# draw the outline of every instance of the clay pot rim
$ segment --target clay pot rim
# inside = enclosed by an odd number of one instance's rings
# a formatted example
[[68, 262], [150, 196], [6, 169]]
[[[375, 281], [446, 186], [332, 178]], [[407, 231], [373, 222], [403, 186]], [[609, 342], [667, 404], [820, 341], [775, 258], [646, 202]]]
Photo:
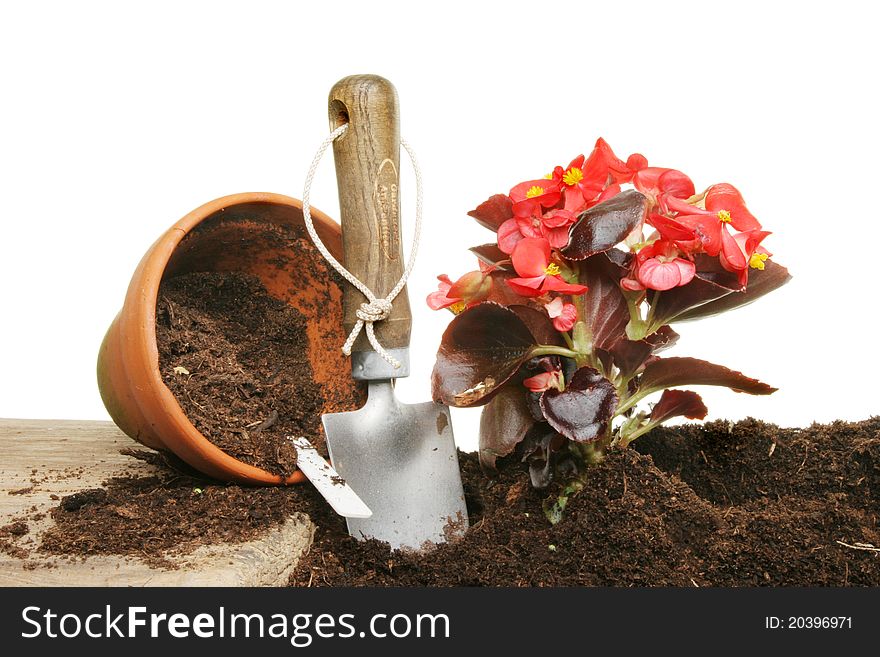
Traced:
[[[142, 302], [137, 306], [142, 314], [138, 323], [144, 328], [143, 341], [139, 347], [146, 350], [151, 367], [147, 374], [150, 383], [156, 390], [162, 406], [170, 413], [172, 422], [191, 440], [191, 444], [208, 459], [224, 470], [234, 474], [234, 478], [239, 482], [273, 484], [295, 484], [307, 480], [302, 472], [297, 470], [287, 477], [273, 474], [263, 469], [240, 461], [221, 449], [205, 437], [191, 422], [181, 407], [176, 397], [165, 384], [160, 371], [156, 329], [156, 307], [159, 289], [168, 261], [183, 239], [200, 224], [222, 210], [239, 205], [258, 203], [266, 203], [293, 207], [301, 211], [302, 203], [299, 199], [275, 193], [265, 192], [245, 192], [224, 196], [206, 203], [187, 214], [171, 227], [154, 245], [161, 250], [163, 257], [152, 259], [145, 264], [144, 277], [147, 282], [138, 292]], [[313, 206], [310, 211], [317, 230], [322, 234], [326, 229], [338, 231], [338, 224]]]

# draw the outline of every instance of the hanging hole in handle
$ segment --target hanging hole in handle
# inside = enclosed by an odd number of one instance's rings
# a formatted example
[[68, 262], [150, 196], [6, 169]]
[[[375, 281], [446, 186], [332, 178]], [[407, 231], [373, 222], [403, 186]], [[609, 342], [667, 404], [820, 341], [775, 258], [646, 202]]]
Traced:
[[330, 117], [333, 129], [339, 128], [342, 125], [348, 124], [350, 120], [349, 114], [347, 108], [343, 102], [339, 100], [333, 100], [330, 104]]

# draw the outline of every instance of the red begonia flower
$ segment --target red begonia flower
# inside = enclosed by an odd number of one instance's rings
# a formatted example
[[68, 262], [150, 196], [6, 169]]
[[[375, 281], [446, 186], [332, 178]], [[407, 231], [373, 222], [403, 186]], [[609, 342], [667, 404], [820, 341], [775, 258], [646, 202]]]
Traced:
[[549, 292], [554, 291], [564, 294], [579, 295], [585, 293], [588, 288], [582, 285], [566, 283], [561, 277], [559, 266], [551, 261], [551, 247], [547, 239], [541, 238], [524, 238], [517, 243], [511, 255], [511, 260], [514, 268], [519, 277], [508, 279], [507, 284], [516, 292], [522, 296], [531, 297], [537, 297]]
[[557, 297], [550, 302], [544, 305], [555, 329], [561, 332], [570, 331], [577, 320], [577, 312], [576, 308], [573, 304], [564, 302], [561, 297]]
[[501, 224], [497, 232], [497, 243], [500, 250], [507, 254], [511, 254], [519, 241], [524, 238], [519, 226], [516, 218], [507, 220]]
[[678, 222], [695, 230], [703, 243], [703, 248], [707, 254], [715, 256], [724, 251], [724, 256], [733, 270], [740, 271], [748, 265], [740, 251], [739, 247], [727, 229], [727, 223], [739, 231], [747, 231], [760, 230], [761, 225], [747, 209], [740, 193], [731, 185], [723, 183], [708, 188], [705, 197], [705, 209], [690, 206], [690, 213], [686, 214], [684, 210], [675, 218]]
[[693, 182], [686, 174], [674, 169], [655, 167], [646, 167], [637, 171], [631, 180], [637, 190], [655, 200], [662, 195], [667, 194], [677, 198], [685, 199], [695, 195], [695, 187]]
[[512, 207], [515, 217], [529, 217], [535, 214], [540, 214], [543, 208], [549, 208], [555, 206], [561, 198], [561, 183], [554, 178], [527, 181], [517, 185], [511, 189], [509, 195], [513, 203]]
[[648, 162], [644, 156], [638, 153], [635, 153], [630, 155], [626, 162], [626, 166], [634, 174], [642, 169], [647, 168]]
[[433, 310], [437, 310], [449, 307], [461, 302], [461, 298], [451, 298], [447, 295], [453, 284], [448, 275], [443, 274], [437, 277], [439, 281], [438, 290], [429, 294], [426, 300], [428, 306]]
[[556, 209], [547, 213], [542, 217], [541, 224], [541, 230], [542, 236], [548, 240], [552, 248], [560, 249], [564, 247], [569, 243], [570, 237], [570, 228], [578, 218], [573, 212], [563, 209]]
[[659, 240], [639, 251], [635, 260], [633, 276], [621, 280], [621, 284], [625, 289], [632, 290], [650, 289], [660, 291], [668, 290], [689, 283], [694, 277], [696, 270], [694, 263], [681, 257], [681, 252], [679, 248], [674, 242], [666, 240]]
[[647, 217], [647, 223], [654, 227], [664, 240], [687, 243], [692, 242], [697, 238], [696, 231], [692, 228], [683, 224], [675, 219], [663, 214], [654, 212]]
[[[618, 193], [620, 184], [631, 181], [636, 170], [629, 167], [630, 160], [637, 167], [645, 166], [647, 162], [641, 155], [632, 155], [626, 163], [619, 159], [604, 139], [599, 138], [588, 158], [580, 155], [572, 161], [565, 170], [558, 166], [554, 172], [554, 179], [560, 180], [565, 196], [564, 209], [578, 213]], [[606, 193], [609, 185], [616, 186], [616, 190]]]
[[[584, 167], [588, 169], [596, 162], [600, 163], [610, 177], [610, 181], [618, 184], [631, 182], [635, 171], [629, 167], [629, 159], [626, 163], [620, 159], [615, 155], [610, 146], [601, 136], [597, 141], [592, 152]], [[636, 164], [641, 164], [641, 160], [635, 160]], [[647, 162], [645, 159], [645, 166]]]
[[738, 233], [731, 238], [736, 248], [731, 247], [720, 252], [719, 257], [722, 267], [729, 271], [738, 273], [740, 284], [745, 287], [748, 281], [748, 272], [750, 268], [763, 270], [767, 259], [772, 254], [761, 247], [761, 242], [770, 232], [759, 230], [752, 230]]
[[572, 212], [562, 209], [553, 209], [541, 216], [519, 217], [505, 221], [498, 229], [498, 243], [499, 249], [508, 254], [512, 253], [518, 242], [524, 238], [546, 238], [550, 243], [552, 248], [563, 248], [569, 243], [569, 228], [577, 220], [577, 216]]
[[452, 282], [446, 274], [438, 276], [438, 290], [429, 294], [426, 300], [429, 307], [434, 310], [449, 308], [453, 313], [458, 314], [468, 307], [475, 305], [485, 299], [490, 293], [492, 286], [491, 269], [486, 270], [482, 266], [479, 271], [468, 272], [459, 278], [456, 282]]
[[555, 389], [560, 391], [564, 391], [564, 379], [561, 370], [552, 370], [552, 371], [540, 373], [524, 380], [523, 385], [533, 392], [544, 392], [550, 389]]

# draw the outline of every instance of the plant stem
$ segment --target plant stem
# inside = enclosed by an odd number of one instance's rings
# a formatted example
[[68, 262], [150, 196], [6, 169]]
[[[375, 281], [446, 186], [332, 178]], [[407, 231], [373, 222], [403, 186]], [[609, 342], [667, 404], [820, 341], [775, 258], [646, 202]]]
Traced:
[[640, 390], [624, 401], [620, 404], [615, 412], [615, 416], [621, 415], [634, 406], [645, 397], [654, 392], [656, 392], [656, 389], [649, 389], [644, 391]]
[[[582, 367], [586, 365], [591, 364], [595, 361], [593, 350], [592, 337], [590, 328], [586, 322], [585, 294], [573, 296], [573, 302], [575, 306], [577, 315], [577, 320], [572, 332], [573, 343], [573, 349], [581, 355], [576, 361], [577, 367]], [[578, 264], [577, 271], [579, 281], [580, 279], [580, 268]]]
[[625, 295], [630, 316], [630, 321], [626, 328], [626, 337], [631, 340], [642, 340], [647, 334], [647, 325], [641, 316], [641, 298], [633, 298], [632, 294]]
[[536, 357], [550, 355], [556, 355], [574, 359], [577, 360], [579, 355], [576, 351], [562, 347], [551, 345], [538, 345], [532, 349], [529, 355], [531, 357]]
[[624, 436], [620, 436], [618, 444], [621, 448], [625, 448], [637, 438], [647, 433], [661, 424], [661, 422], [649, 422], [629, 434]]

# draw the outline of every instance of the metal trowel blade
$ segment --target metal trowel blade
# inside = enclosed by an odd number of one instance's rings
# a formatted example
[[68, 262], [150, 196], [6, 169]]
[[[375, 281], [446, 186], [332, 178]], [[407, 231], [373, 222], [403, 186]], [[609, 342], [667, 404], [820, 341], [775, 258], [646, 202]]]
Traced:
[[413, 404], [402, 403], [395, 397], [392, 380], [370, 380], [368, 402], [357, 411], [323, 415], [322, 419], [331, 460], [337, 471], [373, 511], [371, 518], [347, 518], [349, 534], [361, 540], [372, 538], [389, 543], [392, 548], [424, 549], [432, 544], [445, 542], [467, 530], [468, 520], [457, 455], [448, 408], [432, 402]]

